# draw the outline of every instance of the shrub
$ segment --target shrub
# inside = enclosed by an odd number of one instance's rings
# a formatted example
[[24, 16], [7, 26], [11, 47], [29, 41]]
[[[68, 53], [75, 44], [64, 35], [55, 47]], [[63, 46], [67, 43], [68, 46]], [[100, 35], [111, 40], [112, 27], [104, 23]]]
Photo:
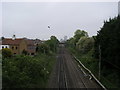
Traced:
[[38, 47], [38, 52], [40, 53], [44, 53], [45, 54], [49, 53], [49, 48], [47, 44], [43, 43], [44, 44], [40, 44]]
[[27, 55], [29, 53], [24, 49], [22, 52], [23, 55]]
[[11, 57], [13, 55], [11, 49], [5, 48], [3, 49], [2, 50], [2, 57], [5, 58]]

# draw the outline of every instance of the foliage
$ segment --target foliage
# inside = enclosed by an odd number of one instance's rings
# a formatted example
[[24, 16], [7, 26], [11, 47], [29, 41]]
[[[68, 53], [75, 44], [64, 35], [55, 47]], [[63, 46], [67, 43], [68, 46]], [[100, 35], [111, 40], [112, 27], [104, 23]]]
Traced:
[[24, 49], [22, 52], [23, 55], [27, 55], [29, 53]]
[[5, 48], [3, 49], [2, 50], [2, 56], [3, 58], [7, 58], [12, 56], [12, 52], [11, 49]]
[[82, 30], [78, 30], [80, 29], [76, 30], [73, 37], [69, 39], [67, 44], [68, 44], [74, 48], [76, 47], [76, 45], [80, 38], [86, 36], [84, 37], [88, 37], [88, 33], [86, 31]]
[[56, 52], [57, 51], [57, 47], [59, 43], [58, 39], [54, 36], [52, 36], [51, 35], [50, 40], [45, 41], [45, 42], [37, 46], [37, 50], [36, 48], [37, 52], [38, 52], [42, 53], [47, 54], [51, 52]]
[[[102, 30], [98, 31], [97, 36], [95, 38], [95, 51], [94, 53], [96, 58], [100, 57], [99, 56], [99, 45], [101, 48], [101, 55], [102, 63], [101, 61], [102, 65], [102, 75], [106, 77], [107, 77], [112, 73], [110, 72], [115, 73], [113, 77], [114, 77], [114, 80], [110, 79], [111, 82], [116, 84], [116, 86], [119, 82], [120, 83], [120, 60], [119, 61], [120, 57], [120, 18], [119, 16], [112, 19], [109, 19], [109, 21], [105, 21], [104, 24], [104, 26], [100, 29]], [[118, 86], [120, 86], [120, 84], [119, 84]]]
[[76, 44], [80, 38], [84, 36], [88, 37], [88, 33], [86, 31], [82, 30], [76, 30], [76, 32], [74, 34], [74, 41], [75, 39], [74, 43]]
[[52, 71], [52, 67], [55, 62], [55, 56], [53, 53], [51, 56], [43, 54], [38, 54], [38, 55], [34, 57], [27, 56], [21, 55], [23, 56], [15, 56], [11, 58], [6, 58], [3, 60], [2, 69], [3, 83], [2, 81], [3, 85], [3, 88], [41, 88], [45, 87], [49, 76], [51, 71]]
[[89, 51], [93, 48], [94, 43], [94, 39], [92, 37], [88, 37], [90, 38], [84, 36], [83, 38], [82, 36], [76, 44], [77, 49], [82, 53], [85, 53]]
[[27, 54], [26, 50], [23, 50], [22, 55], [16, 55], [13, 57], [11, 57], [12, 55], [11, 50], [7, 49], [3, 49], [2, 51], [3, 51], [2, 53], [4, 57], [10, 57], [12, 58], [3, 58], [2, 65], [2, 76], [3, 85], [2, 83], [3, 88], [45, 88], [50, 74], [52, 70], [53, 66], [55, 62], [55, 52], [57, 51], [57, 47], [59, 42], [57, 38], [55, 36], [51, 36], [50, 40], [48, 40], [41, 44], [37, 46], [36, 51], [37, 51], [37, 55], [30, 57], [32, 56], [27, 56]]
[[[98, 61], [97, 63], [96, 58], [95, 60], [93, 56], [94, 48], [94, 38], [92, 37], [88, 37], [88, 35], [86, 31], [77, 30], [75, 33], [74, 37], [70, 38], [67, 42], [67, 46], [70, 51], [79, 59], [80, 59], [83, 64], [88, 68], [97, 76], [98, 76], [98, 67], [97, 69]], [[74, 42], [76, 46], [74, 47], [73, 48], [73, 44]]]
[[73, 36], [71, 39], [70, 37], [69, 41], [68, 39], [66, 43], [68, 45], [66, 46], [75, 47], [74, 40]]
[[45, 54], [49, 53], [49, 48], [47, 44], [43, 43], [39, 45], [38, 46], [38, 52], [40, 53], [44, 53]]
[[[105, 20], [104, 25], [98, 33], [97, 36], [90, 37], [83, 35], [77, 35], [71, 38], [67, 41], [67, 46], [72, 53], [88, 68], [92, 71], [92, 72], [98, 79], [98, 71], [99, 71], [98, 67], [99, 63], [98, 59], [99, 59], [100, 50], [101, 50], [101, 61], [102, 59], [101, 66], [101, 77], [100, 81], [105, 85], [105, 87], [109, 88], [113, 88], [120, 87], [120, 59], [119, 61], [120, 55], [120, 18], [119, 16], [113, 19], [108, 20], [110, 21], [106, 21]], [[80, 32], [76, 32], [76, 34], [78, 33]], [[100, 47], [101, 49], [99, 49], [99, 45]]]
[[57, 47], [59, 43], [58, 39], [54, 36], [52, 36], [51, 36], [49, 41], [48, 39], [45, 43], [49, 46], [49, 48], [52, 52], [56, 52], [57, 48]]

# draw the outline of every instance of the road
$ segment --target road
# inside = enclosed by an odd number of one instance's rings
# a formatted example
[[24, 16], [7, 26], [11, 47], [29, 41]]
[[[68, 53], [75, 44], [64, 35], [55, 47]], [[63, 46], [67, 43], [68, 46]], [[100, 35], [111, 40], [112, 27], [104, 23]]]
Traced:
[[58, 52], [56, 65], [55, 65], [52, 73], [51, 74], [48, 84], [48, 88], [85, 88], [85, 90], [88, 90], [89, 88], [93, 88], [97, 90], [99, 89], [97, 88], [101, 88], [94, 80], [90, 79], [90, 76], [88, 75], [82, 70], [81, 69], [77, 62], [75, 60], [66, 48], [62, 46], [63, 47], [60, 47]]

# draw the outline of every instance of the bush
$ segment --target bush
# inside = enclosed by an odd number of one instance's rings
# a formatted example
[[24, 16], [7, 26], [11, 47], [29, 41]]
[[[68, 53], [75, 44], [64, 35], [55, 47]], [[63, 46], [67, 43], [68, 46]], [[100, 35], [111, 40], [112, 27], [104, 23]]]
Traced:
[[23, 55], [27, 55], [29, 53], [24, 49], [22, 52]]
[[46, 54], [49, 53], [49, 48], [47, 44], [43, 43], [41, 44], [36, 48], [38, 48], [37, 52]]
[[2, 50], [2, 57], [5, 58], [11, 57], [13, 55], [11, 49], [5, 48], [3, 49]]
[[46, 84], [48, 78], [50, 74], [50, 73], [47, 72], [51, 72], [55, 59], [55, 56], [53, 55], [49, 56], [44, 54], [39, 54], [39, 55], [34, 57], [26, 56], [17, 56], [10, 58], [5, 58], [2, 63], [2, 84], [3, 88], [44, 88]]

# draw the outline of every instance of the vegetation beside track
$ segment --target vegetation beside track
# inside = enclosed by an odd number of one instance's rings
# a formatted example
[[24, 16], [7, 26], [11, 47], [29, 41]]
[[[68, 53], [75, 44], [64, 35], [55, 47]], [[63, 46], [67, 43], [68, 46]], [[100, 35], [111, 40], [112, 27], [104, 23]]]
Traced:
[[[51, 72], [56, 61], [56, 54], [57, 50], [58, 42], [57, 38], [55, 36], [51, 36], [50, 40], [48, 40], [45, 42], [40, 44], [36, 49], [37, 54], [34, 56], [29, 56], [23, 53], [22, 55], [15, 55], [13, 56], [10, 52], [10, 56], [9, 54], [10, 50], [4, 50], [4, 52], [2, 52], [3, 57], [2, 60], [2, 77], [3, 81], [2, 84], [2, 88], [45, 88]], [[7, 55], [7, 57], [5, 53], [9, 53]]]
[[[89, 69], [90, 69], [95, 76], [99, 79], [106, 88], [120, 88], [120, 59], [119, 61], [120, 55], [120, 36], [120, 16], [116, 17], [112, 19], [109, 19], [109, 21], [105, 21], [103, 27], [98, 31], [97, 36], [89, 37], [86, 31], [81, 30], [77, 30], [72, 38], [69, 39], [66, 43], [66, 45], [71, 52]], [[101, 68], [99, 68], [99, 61], [101, 57]], [[99, 74], [99, 69], [100, 71], [100, 77]]]

